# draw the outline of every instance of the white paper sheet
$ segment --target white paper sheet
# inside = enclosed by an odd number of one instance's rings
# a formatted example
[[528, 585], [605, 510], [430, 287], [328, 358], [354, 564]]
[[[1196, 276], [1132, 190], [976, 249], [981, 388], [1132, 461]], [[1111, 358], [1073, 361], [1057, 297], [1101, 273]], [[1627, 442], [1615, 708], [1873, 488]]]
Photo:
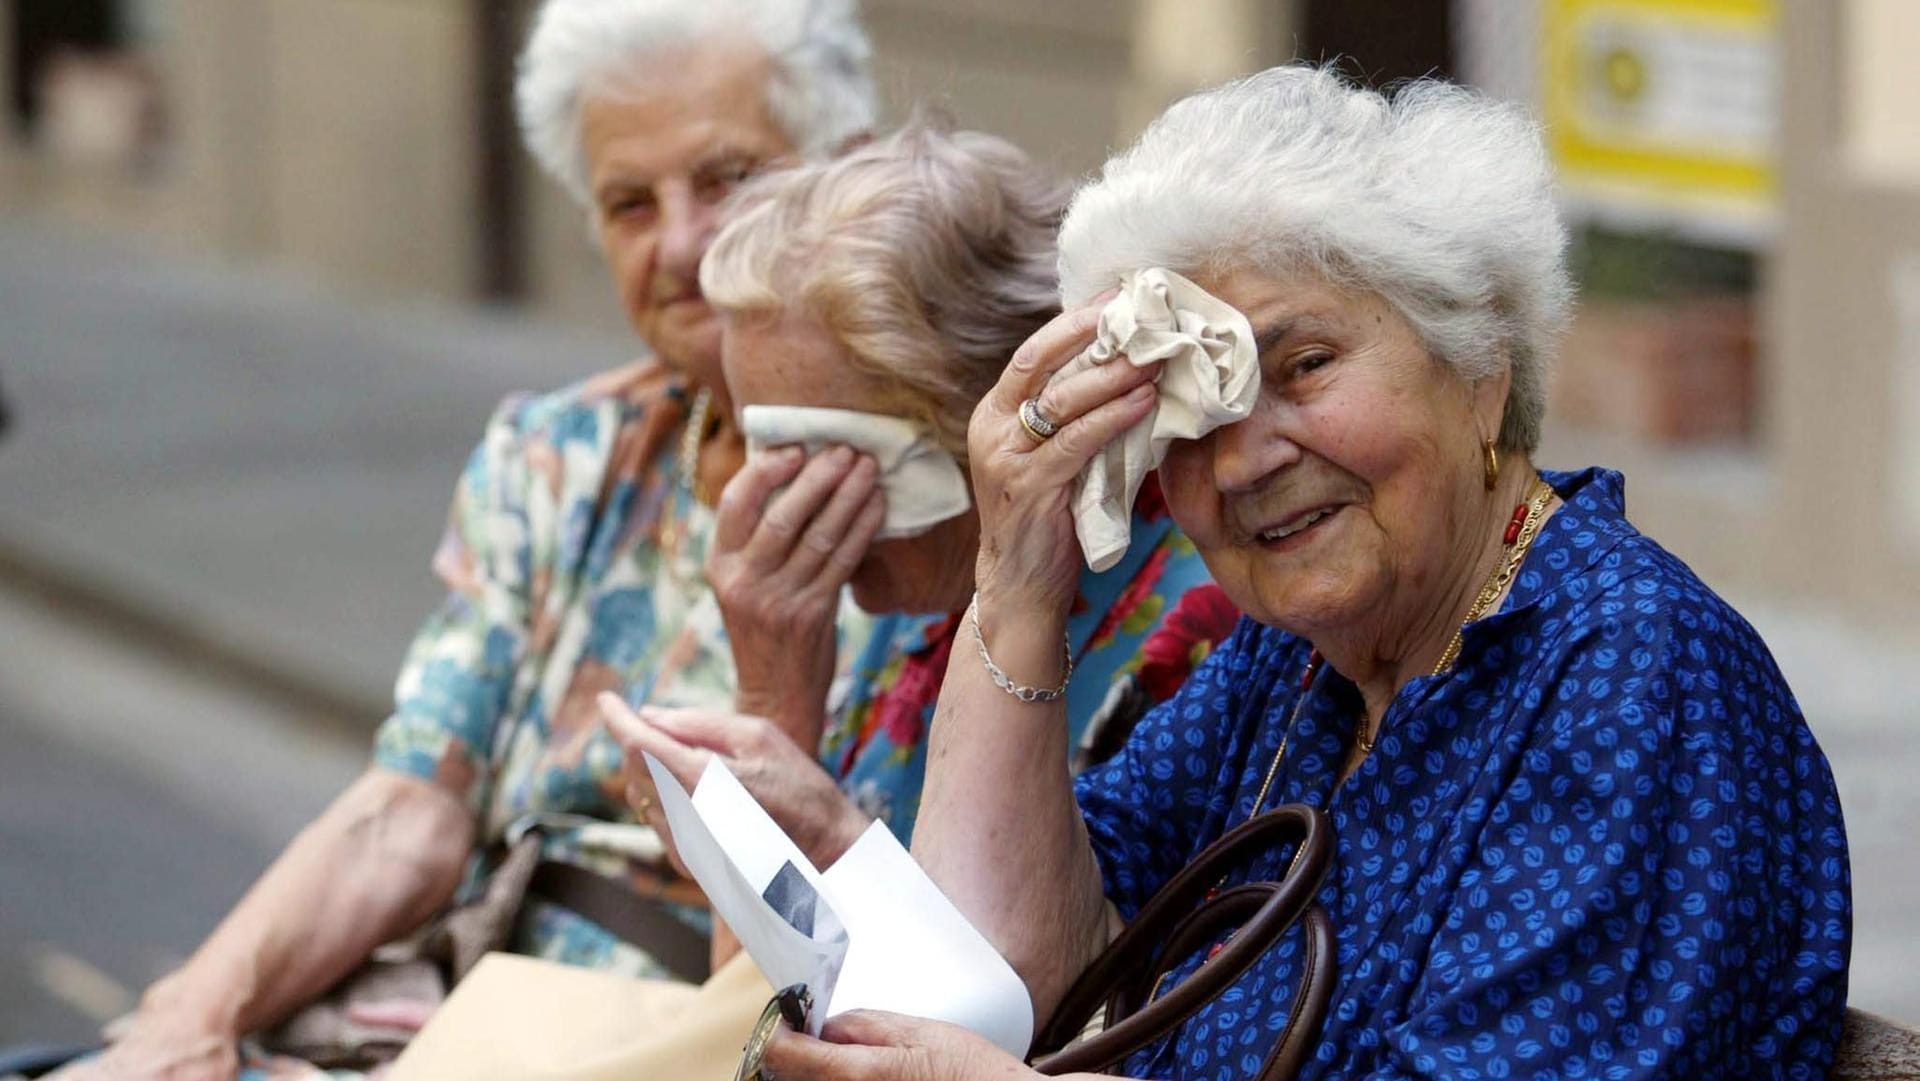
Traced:
[[[1032, 1038], [1033, 1010], [1024, 982], [936, 886], [883, 824], [875, 823], [825, 874], [818, 873], [718, 758], [710, 762], [691, 798], [657, 760], [647, 757], [680, 857], [726, 922], [775, 988], [804, 981], [814, 994], [813, 1031], [826, 1017], [856, 1009], [880, 1009], [959, 1024], [1017, 1056], [1024, 1056]], [[762, 895], [788, 862], [819, 892], [812, 936], [795, 929]]]
[[[761, 896], [782, 867], [790, 863], [819, 891], [821, 877], [718, 759], [711, 762], [691, 798], [658, 760], [649, 755], [646, 759], [681, 860], [705, 892], [715, 912], [721, 916], [776, 989], [803, 982], [816, 998], [809, 1029], [817, 1037], [848, 951], [848, 934], [838, 916], [817, 926], [815, 936], [805, 935], [787, 923]], [[728, 840], [723, 844], [707, 826], [714, 822]]]

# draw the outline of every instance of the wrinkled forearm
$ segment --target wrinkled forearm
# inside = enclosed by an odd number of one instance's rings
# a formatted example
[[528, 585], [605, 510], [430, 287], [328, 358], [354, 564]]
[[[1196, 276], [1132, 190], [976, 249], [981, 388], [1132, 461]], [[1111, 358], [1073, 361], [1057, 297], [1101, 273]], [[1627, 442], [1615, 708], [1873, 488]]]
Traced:
[[[1027, 983], [1037, 1018], [1046, 1019], [1072, 982], [1111, 938], [1100, 875], [1072, 791], [1063, 703], [1020, 703], [997, 688], [984, 669], [965, 627], [953, 652], [930, 738], [927, 777], [913, 845], [914, 855], [947, 895], [1008, 960]], [[1057, 665], [1060, 636], [1054, 629], [1022, 627], [992, 638], [997, 660], [1003, 647], [1010, 658], [1034, 655], [1034, 648]], [[1046, 645], [1023, 650], [1022, 637]]]
[[431, 783], [381, 770], [369, 770], [300, 833], [182, 969], [152, 987], [143, 999], [141, 1014], [200, 1031], [236, 1036], [273, 1024], [332, 985], [381, 944], [414, 930], [453, 895], [472, 844], [473, 823], [459, 800]]

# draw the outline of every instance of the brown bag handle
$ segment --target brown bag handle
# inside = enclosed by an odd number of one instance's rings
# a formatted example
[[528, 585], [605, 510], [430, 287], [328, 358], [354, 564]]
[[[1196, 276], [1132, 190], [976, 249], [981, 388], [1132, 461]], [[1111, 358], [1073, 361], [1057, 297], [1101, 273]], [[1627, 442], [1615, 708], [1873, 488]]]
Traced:
[[[1335, 941], [1329, 918], [1314, 902], [1333, 859], [1331, 828], [1324, 813], [1303, 804], [1287, 804], [1254, 817], [1212, 843], [1166, 884], [1073, 984], [1036, 1041], [1035, 1069], [1048, 1076], [1110, 1069], [1134, 1052], [1173, 1031], [1241, 977], [1298, 921], [1304, 931], [1303, 971], [1286, 1027], [1265, 1061], [1256, 1081], [1290, 1081], [1310, 1054], [1330, 1005], [1335, 983]], [[1246, 884], [1214, 894], [1214, 886], [1232, 870], [1246, 865], [1253, 856], [1289, 842], [1297, 844], [1295, 855], [1281, 881]], [[1164, 997], [1148, 1002], [1156, 983], [1195, 951], [1234, 927], [1238, 929], [1220, 951]], [[1067, 1047], [1104, 1004], [1109, 1026], [1097, 1036]]]

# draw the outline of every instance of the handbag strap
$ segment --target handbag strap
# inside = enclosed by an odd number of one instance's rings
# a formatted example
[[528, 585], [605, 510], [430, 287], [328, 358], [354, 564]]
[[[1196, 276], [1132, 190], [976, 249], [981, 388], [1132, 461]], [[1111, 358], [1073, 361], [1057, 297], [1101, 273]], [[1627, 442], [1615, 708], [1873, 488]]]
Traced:
[[652, 956], [675, 977], [697, 984], [710, 975], [708, 938], [670, 914], [654, 900], [639, 895], [614, 879], [571, 864], [549, 860], [541, 862], [533, 873], [527, 889], [529, 895], [566, 908]]
[[[1259, 1075], [1262, 1081], [1290, 1078], [1304, 1061], [1323, 1022], [1333, 991], [1333, 935], [1330, 921], [1314, 902], [1332, 860], [1332, 832], [1322, 811], [1292, 803], [1254, 817], [1212, 843], [1156, 893], [1114, 941], [1073, 984], [1036, 1042], [1036, 1050], [1048, 1053], [1033, 1064], [1042, 1074], [1055, 1075], [1107, 1068], [1177, 1028], [1240, 978], [1297, 922], [1306, 934], [1302, 976], [1285, 1029]], [[1279, 882], [1254, 883], [1215, 893], [1215, 884], [1256, 854], [1289, 842], [1296, 844], [1295, 856]], [[1146, 1002], [1159, 980], [1204, 944], [1237, 926], [1238, 930], [1211, 959], [1162, 998]], [[1103, 1003], [1107, 1006], [1109, 1027], [1098, 1035], [1063, 1050]]]

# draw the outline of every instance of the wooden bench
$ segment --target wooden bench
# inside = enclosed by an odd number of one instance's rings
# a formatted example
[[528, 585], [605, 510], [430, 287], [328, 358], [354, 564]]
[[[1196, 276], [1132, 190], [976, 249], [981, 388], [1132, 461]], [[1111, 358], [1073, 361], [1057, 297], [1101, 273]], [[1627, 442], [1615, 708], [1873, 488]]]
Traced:
[[[1920, 1031], [1863, 1011], [1849, 1008], [1847, 1012], [1843, 1037], [1829, 1081], [1920, 1081]], [[42, 1048], [37, 1052], [25, 1051], [13, 1060], [0, 1048], [0, 1074], [0, 1081], [18, 1076], [32, 1078], [56, 1067], [82, 1051], [70, 1049], [55, 1052]]]
[[1842, 1042], [1829, 1081], [1920, 1081], [1920, 1031], [1860, 1010], [1848, 1009]]

